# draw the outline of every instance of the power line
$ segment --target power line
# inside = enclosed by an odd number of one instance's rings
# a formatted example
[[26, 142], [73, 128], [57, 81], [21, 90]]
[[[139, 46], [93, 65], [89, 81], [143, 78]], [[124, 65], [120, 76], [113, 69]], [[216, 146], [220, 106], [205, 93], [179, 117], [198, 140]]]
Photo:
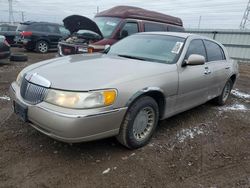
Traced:
[[240, 25], [240, 29], [246, 29], [246, 25], [249, 20], [250, 5], [250, 0], [249, 1], [247, 5], [247, 7], [245, 11]]

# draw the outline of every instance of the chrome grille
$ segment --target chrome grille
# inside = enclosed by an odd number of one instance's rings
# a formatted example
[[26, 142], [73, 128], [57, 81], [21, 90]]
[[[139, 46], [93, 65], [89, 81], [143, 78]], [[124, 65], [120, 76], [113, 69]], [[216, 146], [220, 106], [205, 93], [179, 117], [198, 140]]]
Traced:
[[47, 88], [40, 86], [37, 85], [29, 82], [25, 79], [23, 79], [20, 90], [20, 93], [23, 99], [27, 102], [31, 104], [37, 104], [43, 101], [44, 98], [47, 91]]

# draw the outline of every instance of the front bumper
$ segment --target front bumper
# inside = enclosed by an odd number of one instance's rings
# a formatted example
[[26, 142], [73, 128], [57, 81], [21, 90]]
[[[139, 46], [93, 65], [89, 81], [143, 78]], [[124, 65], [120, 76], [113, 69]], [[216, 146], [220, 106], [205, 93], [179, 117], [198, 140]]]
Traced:
[[117, 135], [124, 116], [126, 112], [127, 108], [123, 108], [106, 110], [95, 109], [89, 110], [72, 110], [63, 108], [44, 102], [42, 102], [36, 105], [31, 105], [25, 102], [20, 95], [20, 87], [14, 81], [10, 88], [10, 93], [11, 99], [16, 101], [28, 107], [28, 114], [27, 114], [30, 125], [39, 131], [48, 136], [61, 141], [70, 143], [88, 141], [100, 139]]

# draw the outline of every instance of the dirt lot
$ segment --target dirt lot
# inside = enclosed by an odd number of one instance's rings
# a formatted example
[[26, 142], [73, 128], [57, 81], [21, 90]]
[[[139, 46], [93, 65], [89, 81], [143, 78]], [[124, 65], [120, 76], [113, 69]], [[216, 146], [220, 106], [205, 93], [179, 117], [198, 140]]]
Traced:
[[[132, 151], [123, 147], [113, 138], [93, 142], [69, 145], [55, 141], [41, 134], [23, 122], [12, 112], [8, 98], [8, 89], [10, 84], [16, 77], [19, 71], [26, 66], [44, 59], [48, 59], [54, 57], [56, 53], [52, 52], [45, 55], [33, 53], [29, 53], [29, 62], [15, 62], [1, 61], [0, 66], [0, 187], [119, 187], [244, 187], [250, 187], [250, 64], [240, 64], [240, 78], [227, 105], [223, 107], [217, 107], [210, 103], [205, 104], [161, 122], [150, 144], [140, 149]], [[13, 51], [25, 51], [21, 49], [13, 49]]]

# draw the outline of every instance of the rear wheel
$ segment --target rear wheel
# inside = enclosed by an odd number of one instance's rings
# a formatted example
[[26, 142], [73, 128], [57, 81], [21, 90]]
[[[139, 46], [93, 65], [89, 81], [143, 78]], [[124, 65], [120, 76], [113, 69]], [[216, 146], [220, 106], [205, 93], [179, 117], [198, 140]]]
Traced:
[[40, 53], [47, 53], [49, 48], [49, 46], [47, 42], [42, 40], [40, 42], [39, 40], [36, 44], [36, 51]]
[[225, 104], [228, 99], [230, 95], [231, 90], [233, 85], [233, 83], [231, 79], [229, 79], [226, 83], [220, 96], [217, 97], [213, 100], [217, 103], [216, 104], [221, 106]]
[[119, 134], [117, 137], [118, 141], [125, 146], [131, 149], [133, 149], [141, 147], [147, 144], [151, 138], [156, 127], [158, 123], [159, 115], [159, 111], [158, 106], [155, 100], [152, 98], [148, 96], [144, 96], [135, 101], [129, 109], [125, 117], [121, 126]]

